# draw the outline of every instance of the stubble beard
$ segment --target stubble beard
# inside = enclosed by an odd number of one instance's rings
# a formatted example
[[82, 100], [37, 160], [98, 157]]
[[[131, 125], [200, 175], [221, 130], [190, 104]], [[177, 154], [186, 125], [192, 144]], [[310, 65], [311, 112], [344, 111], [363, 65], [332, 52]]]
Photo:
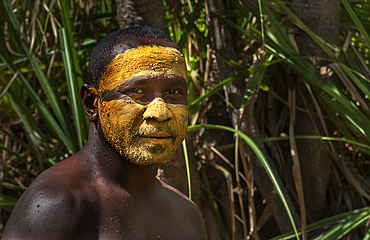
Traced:
[[171, 159], [175, 152], [177, 148], [172, 148], [174, 147], [169, 148], [164, 146], [156, 146], [153, 144], [147, 143], [149, 144], [133, 144], [135, 143], [130, 144], [124, 143], [122, 140], [122, 144], [117, 147], [108, 140], [104, 133], [104, 139], [115, 152], [128, 160], [132, 163], [142, 166], [161, 165], [168, 163]]

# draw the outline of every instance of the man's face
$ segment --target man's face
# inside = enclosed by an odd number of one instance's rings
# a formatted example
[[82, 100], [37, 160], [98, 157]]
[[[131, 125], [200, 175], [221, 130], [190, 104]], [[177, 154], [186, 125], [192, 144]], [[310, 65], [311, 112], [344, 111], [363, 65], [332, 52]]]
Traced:
[[117, 54], [108, 66], [100, 82], [98, 93], [98, 108], [102, 130], [107, 140], [121, 155], [127, 157], [131, 162], [141, 165], [163, 164], [169, 161], [175, 151], [184, 139], [186, 132], [188, 117], [186, 71], [185, 61], [181, 53], [175, 48], [156, 46], [140, 46], [126, 50], [123, 54]]

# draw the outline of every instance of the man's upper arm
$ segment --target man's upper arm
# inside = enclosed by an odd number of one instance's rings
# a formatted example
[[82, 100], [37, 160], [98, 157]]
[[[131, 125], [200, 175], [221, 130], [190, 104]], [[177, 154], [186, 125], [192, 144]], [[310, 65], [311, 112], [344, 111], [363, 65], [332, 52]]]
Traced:
[[71, 194], [57, 186], [52, 186], [36, 180], [22, 196], [17, 203], [4, 229], [2, 239], [6, 240], [11, 239], [20, 239], [24, 240], [31, 239], [65, 239], [74, 232], [79, 220], [78, 215], [78, 202], [76, 205], [75, 197]]
[[57, 217], [61, 215], [61, 211], [64, 207], [62, 205], [59, 211], [57, 206], [61, 203], [51, 197], [47, 196], [48, 193], [39, 191], [37, 190], [33, 192], [34, 189], [29, 189], [19, 200], [12, 213], [5, 227], [2, 239], [38, 239], [47, 238], [51, 229], [54, 229], [57, 224], [63, 225], [63, 221]]

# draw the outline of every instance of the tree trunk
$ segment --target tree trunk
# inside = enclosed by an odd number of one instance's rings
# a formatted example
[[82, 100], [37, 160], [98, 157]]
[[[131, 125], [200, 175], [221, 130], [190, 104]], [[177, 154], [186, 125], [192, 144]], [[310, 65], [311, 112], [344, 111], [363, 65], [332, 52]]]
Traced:
[[141, 26], [145, 25], [154, 27], [166, 33], [167, 33], [167, 28], [165, 23], [163, 5], [161, 0], [116, 0], [117, 11], [117, 15], [120, 28], [123, 28], [135, 26]]
[[[228, 25], [216, 18], [212, 18], [209, 26], [210, 36], [210, 40], [212, 44], [212, 48], [218, 51], [212, 50], [212, 61], [210, 71], [208, 78], [208, 87], [206, 87], [206, 91], [218, 84], [227, 78], [234, 76], [236, 74], [230, 66], [225, 62], [221, 56], [231, 59], [236, 59], [233, 37], [233, 32]], [[232, 109], [222, 98], [215, 94], [209, 98], [204, 103], [204, 108], [202, 124], [211, 124], [227, 126], [234, 128], [238, 121], [239, 113], [237, 108], [239, 107], [243, 98], [243, 92], [245, 84], [243, 78], [239, 78], [226, 86], [218, 93], [221, 95], [233, 105], [237, 109]], [[221, 201], [227, 207], [219, 206], [229, 232], [231, 239], [243, 239], [243, 230], [242, 225], [231, 214], [233, 210], [229, 208], [231, 199], [230, 199], [227, 187], [225, 184], [225, 176], [213, 166], [214, 163], [218, 164], [234, 175], [235, 170], [231, 168], [219, 157], [215, 154], [209, 154], [205, 162], [205, 166], [208, 178], [212, 181], [211, 187], [213, 187], [212, 191]], [[204, 150], [208, 150], [211, 146], [221, 146], [234, 142], [233, 134], [226, 132], [222, 132], [215, 130], [205, 130], [200, 136]], [[229, 6], [222, 0], [206, 0], [207, 8], [211, 11], [222, 13], [226, 10], [225, 6]], [[235, 156], [234, 150], [230, 149], [221, 152], [230, 162], [234, 163]], [[245, 212], [245, 209], [241, 209], [238, 195], [233, 192], [233, 196], [235, 200], [234, 205], [236, 214], [240, 215], [240, 210]], [[235, 177], [232, 184], [232, 189], [236, 188]]]
[[[298, 157], [301, 165], [303, 186], [307, 212], [309, 217], [315, 220], [320, 219], [325, 216], [326, 210], [326, 196], [331, 166], [331, 162], [327, 144], [319, 140], [297, 140]], [[325, 1], [307, 0], [293, 0], [292, 7], [293, 12], [312, 30], [324, 39], [339, 46], [339, 20], [340, 0], [329, 0]], [[326, 57], [324, 52], [304, 31], [299, 31], [295, 39], [301, 56], [313, 56], [309, 61], [319, 70], [321, 67], [326, 65], [326, 63], [316, 58], [321, 57]], [[307, 113], [297, 111], [294, 131], [296, 135], [325, 135], [320, 123], [319, 118], [314, 114], [312, 120]], [[316, 112], [312, 99], [304, 83], [304, 76], [300, 76], [297, 85], [297, 106], [308, 110], [312, 112]]]

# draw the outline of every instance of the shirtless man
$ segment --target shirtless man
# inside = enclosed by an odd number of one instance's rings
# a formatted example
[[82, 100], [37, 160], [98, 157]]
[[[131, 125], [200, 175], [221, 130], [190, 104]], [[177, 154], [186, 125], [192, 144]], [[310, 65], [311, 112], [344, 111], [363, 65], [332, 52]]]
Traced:
[[185, 240], [206, 239], [204, 225], [199, 210], [186, 196], [156, 178], [158, 164], [165, 164], [184, 140], [188, 119], [186, 69], [185, 60], [178, 47], [161, 31], [148, 27], [136, 27], [117, 31], [109, 35], [96, 46], [91, 54], [87, 77], [89, 85], [85, 84], [81, 87], [80, 95], [90, 122], [88, 142], [80, 151], [71, 157], [59, 163], [40, 174], [21, 197], [14, 209], [2, 236], [2, 240], [17, 239], [21, 240], [36, 239], [74, 239], [78, 240], [85, 239], [156, 239]]

